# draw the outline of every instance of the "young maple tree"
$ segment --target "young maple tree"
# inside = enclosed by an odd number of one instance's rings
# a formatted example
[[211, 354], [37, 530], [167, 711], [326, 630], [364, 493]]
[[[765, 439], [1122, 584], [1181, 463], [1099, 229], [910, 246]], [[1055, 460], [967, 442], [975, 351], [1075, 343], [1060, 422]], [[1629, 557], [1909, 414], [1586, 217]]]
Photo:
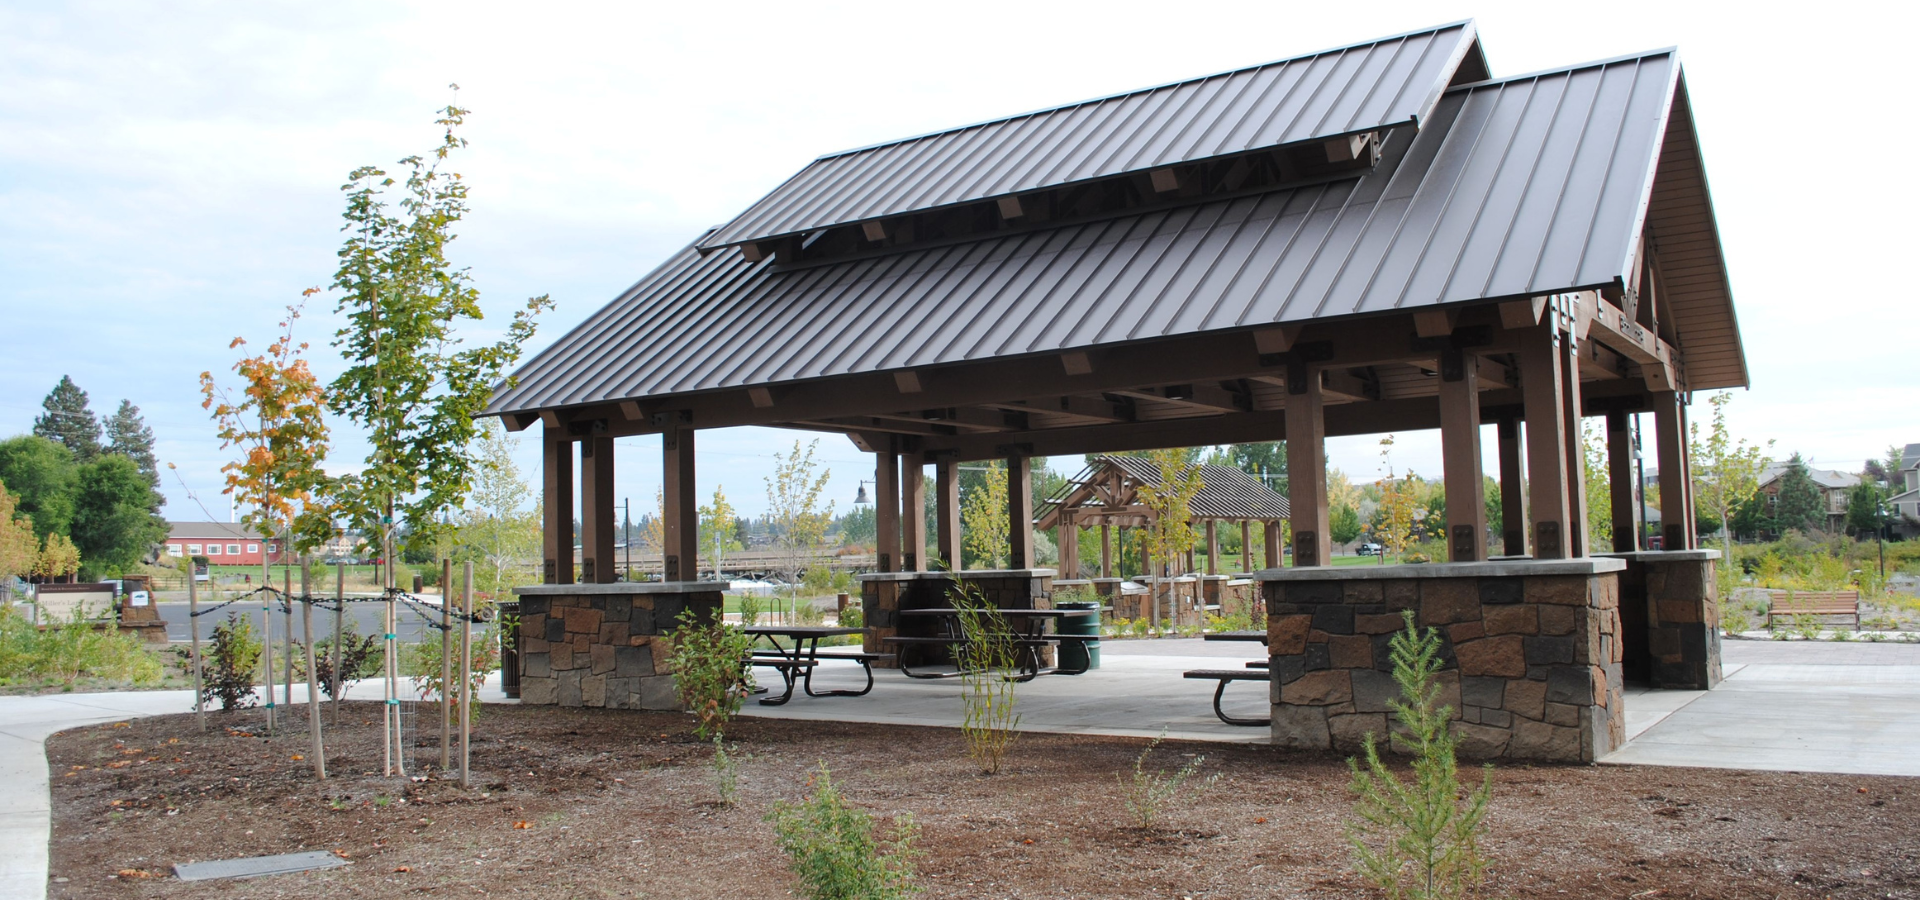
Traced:
[[[294, 342], [293, 329], [301, 314], [301, 304], [293, 304], [277, 327], [280, 332], [262, 353], [242, 358], [232, 366], [240, 381], [238, 393], [217, 383], [210, 371], [199, 375], [204, 407], [215, 418], [222, 449], [240, 447], [240, 459], [223, 465], [227, 492], [248, 509], [244, 520], [268, 539], [281, 539], [283, 546], [309, 548], [327, 540], [333, 527], [323, 492], [330, 482], [322, 469], [329, 447], [329, 431], [325, 418], [326, 393], [302, 355], [309, 345]], [[247, 340], [236, 336], [229, 347], [244, 347]], [[319, 290], [310, 287], [302, 296], [310, 296]]]
[[397, 182], [378, 166], [355, 168], [346, 185], [345, 240], [332, 286], [342, 293], [335, 310], [348, 320], [334, 340], [348, 366], [329, 388], [332, 407], [366, 430], [371, 448], [363, 472], [343, 479], [338, 493], [344, 511], [366, 535], [380, 535], [382, 555], [390, 559], [396, 518], [406, 522], [410, 541], [433, 547], [444, 529], [442, 513], [460, 508], [471, 487], [477, 463], [468, 447], [479, 431], [474, 419], [535, 330], [535, 316], [552, 305], [547, 295], [532, 298], [515, 314], [504, 338], [489, 344], [467, 347], [455, 327], [484, 318], [468, 269], [455, 267], [446, 256], [455, 225], [466, 215], [468, 188], [459, 173], [445, 170], [453, 152], [468, 144], [455, 133], [470, 111], [448, 105], [435, 121], [444, 129], [441, 143], [429, 154], [399, 160], [408, 170], [394, 211], [386, 194]]

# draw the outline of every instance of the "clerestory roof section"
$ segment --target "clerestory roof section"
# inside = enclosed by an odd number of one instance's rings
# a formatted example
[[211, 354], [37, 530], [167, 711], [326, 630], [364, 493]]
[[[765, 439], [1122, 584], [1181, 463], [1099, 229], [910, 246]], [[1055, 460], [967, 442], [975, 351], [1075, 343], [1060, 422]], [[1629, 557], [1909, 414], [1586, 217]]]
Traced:
[[[1379, 166], [1360, 177], [785, 271], [731, 252], [703, 256], [690, 246], [526, 364], [489, 404], [491, 415], [1046, 353], [1190, 334], [1412, 310], [1432, 305], [1532, 296], [1618, 285], [1635, 269], [1637, 235], [1652, 230], [1666, 261], [1685, 257], [1695, 273], [1665, 287], [1691, 390], [1745, 385], [1746, 371], [1676, 55], [1662, 51], [1449, 90], [1422, 129], [1388, 145]], [[1667, 147], [1677, 134], [1690, 138], [1682, 148]]]
[[698, 245], [702, 250], [796, 234], [1227, 155], [1355, 134], [1423, 120], [1459, 70], [1476, 79], [1487, 71], [1471, 20], [1313, 54], [821, 157]]

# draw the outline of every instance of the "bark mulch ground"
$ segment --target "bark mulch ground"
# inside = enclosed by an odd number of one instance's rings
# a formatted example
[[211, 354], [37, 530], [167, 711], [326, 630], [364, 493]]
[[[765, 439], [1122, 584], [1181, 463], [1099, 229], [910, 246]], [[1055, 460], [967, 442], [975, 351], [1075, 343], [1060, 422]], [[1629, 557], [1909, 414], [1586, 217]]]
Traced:
[[[1171, 769], [1198, 753], [1219, 781], [1150, 830], [1130, 826], [1117, 774], [1130, 771], [1142, 740], [1022, 734], [1002, 774], [982, 777], [968, 762], [957, 730], [752, 719], [733, 724], [741, 763], [738, 805], [718, 805], [709, 769], [711, 747], [694, 740], [686, 715], [527, 707], [489, 707], [474, 731], [475, 786], [379, 778], [379, 707], [350, 702], [329, 735], [330, 781], [313, 780], [304, 732], [258, 737], [259, 712], [210, 715], [204, 734], [191, 716], [158, 717], [64, 732], [46, 745], [54, 783], [50, 897], [356, 898], [493, 895], [580, 898], [782, 897], [794, 886], [763, 817], [773, 801], [801, 796], [809, 774], [824, 761], [851, 801], [883, 818], [910, 812], [921, 829], [919, 868], [927, 897], [1356, 898], [1374, 896], [1349, 873], [1342, 828], [1352, 809], [1344, 760], [1254, 746], [1163, 743], [1147, 764]], [[1920, 897], [1920, 781], [1885, 777], [1621, 767], [1506, 766], [1497, 770], [1486, 850], [1495, 862], [1486, 897], [1731, 898]], [[240, 881], [181, 883], [171, 875], [174, 863], [311, 850], [335, 851], [351, 864], [331, 870]]]

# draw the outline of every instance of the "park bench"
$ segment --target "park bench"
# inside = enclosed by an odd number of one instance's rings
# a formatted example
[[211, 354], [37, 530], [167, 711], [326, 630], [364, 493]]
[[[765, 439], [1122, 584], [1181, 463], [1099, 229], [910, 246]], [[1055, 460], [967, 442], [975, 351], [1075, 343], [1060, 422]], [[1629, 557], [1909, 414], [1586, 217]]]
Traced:
[[[784, 686], [784, 693], [778, 697], [768, 696], [759, 702], [764, 705], [782, 705], [790, 700], [797, 682], [808, 697], [847, 696], [863, 696], [871, 691], [875, 682], [871, 667], [873, 663], [894, 658], [893, 654], [870, 653], [855, 651], [819, 651], [803, 654], [798, 658], [774, 649], [756, 649], [743, 662], [749, 666], [772, 668], [780, 672]], [[811, 676], [821, 662], [831, 660], [858, 662], [867, 679], [865, 685], [857, 690], [840, 690], [814, 691], [811, 686]]]
[[1859, 594], [1858, 590], [1840, 591], [1797, 591], [1771, 590], [1766, 624], [1771, 628], [1776, 618], [1800, 616], [1845, 617], [1850, 619], [1856, 630], [1860, 625]]
[[1235, 681], [1254, 681], [1271, 684], [1271, 672], [1264, 660], [1246, 663], [1246, 668], [1238, 670], [1190, 670], [1182, 675], [1187, 679], [1218, 681], [1213, 699], [1213, 708], [1217, 717], [1226, 724], [1251, 727], [1265, 727], [1271, 724], [1270, 718], [1250, 719], [1232, 717], [1225, 713], [1221, 706], [1222, 697], [1227, 686]]

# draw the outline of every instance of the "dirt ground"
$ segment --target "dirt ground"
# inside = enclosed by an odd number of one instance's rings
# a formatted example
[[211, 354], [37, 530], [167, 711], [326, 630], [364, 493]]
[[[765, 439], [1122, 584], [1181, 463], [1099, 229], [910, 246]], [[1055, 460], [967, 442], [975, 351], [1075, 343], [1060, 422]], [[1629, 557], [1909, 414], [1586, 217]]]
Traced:
[[[1356, 898], [1374, 896], [1350, 874], [1341, 827], [1352, 809], [1344, 760], [1244, 745], [1162, 744], [1148, 764], [1172, 768], [1198, 752], [1219, 780], [1193, 804], [1173, 807], [1154, 831], [1130, 828], [1116, 774], [1130, 770], [1144, 740], [1022, 734], [1002, 775], [980, 776], [967, 760], [956, 730], [754, 719], [734, 723], [741, 761], [738, 805], [718, 806], [708, 765], [712, 749], [694, 739], [683, 714], [491, 706], [474, 732], [475, 786], [380, 778], [379, 706], [351, 702], [330, 737], [330, 781], [317, 782], [305, 761], [306, 734], [255, 737], [259, 713], [214, 714], [204, 734], [189, 714], [67, 731], [48, 741], [54, 814], [49, 897], [356, 898], [489, 895], [570, 898], [782, 897], [794, 887], [764, 816], [773, 801], [803, 794], [808, 774], [824, 760], [852, 802], [884, 818], [910, 812], [919, 826], [924, 897]], [[1497, 770], [1486, 850], [1495, 862], [1485, 896], [1528, 898], [1920, 898], [1920, 781], [1900, 778], [1650, 768], [1513, 766]], [[334, 850], [351, 864], [330, 870], [249, 880], [183, 883], [171, 876], [173, 863], [310, 850]]]

